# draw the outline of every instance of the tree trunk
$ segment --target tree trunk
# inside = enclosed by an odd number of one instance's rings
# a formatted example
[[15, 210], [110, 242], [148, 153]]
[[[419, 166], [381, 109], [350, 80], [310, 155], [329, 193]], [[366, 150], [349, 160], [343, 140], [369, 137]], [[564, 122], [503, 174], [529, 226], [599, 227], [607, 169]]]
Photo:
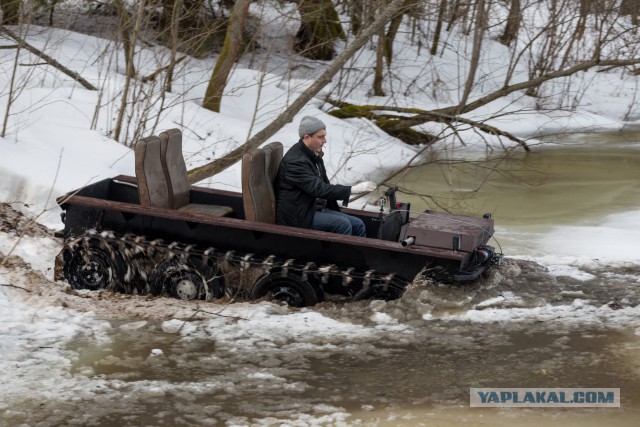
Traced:
[[170, 31], [170, 45], [171, 51], [169, 64], [167, 68], [167, 75], [165, 85], [165, 92], [172, 92], [172, 83], [176, 62], [177, 51], [179, 43], [180, 21], [182, 6], [182, 0], [175, 0], [172, 11]]
[[351, 29], [354, 35], [358, 35], [363, 27], [366, 21], [365, 14], [365, 0], [353, 0], [350, 2], [349, 13], [351, 20]]
[[393, 51], [393, 47], [396, 36], [403, 19], [404, 13], [399, 13], [392, 19], [389, 25], [385, 38], [384, 49], [384, 53], [387, 64], [390, 67], [392, 63]]
[[335, 56], [334, 41], [339, 38], [347, 40], [343, 29], [336, 11], [331, 0], [301, 0], [299, 7], [299, 11], [301, 19], [301, 25], [296, 35], [296, 39], [294, 43], [294, 48], [296, 52], [305, 57], [316, 60], [330, 60]]
[[378, 36], [376, 54], [376, 64], [375, 68], [373, 86], [373, 90], [374, 96], [385, 96], [382, 86], [384, 71], [384, 54], [385, 48], [384, 48], [386, 39], [384, 27], [381, 27], [378, 32]]
[[162, 12], [159, 19], [159, 26], [161, 29], [168, 28], [174, 24], [175, 13], [177, 13], [179, 18], [178, 20], [179, 36], [183, 37], [187, 31], [194, 32], [199, 32], [202, 26], [199, 18], [201, 9], [203, 4], [203, 0], [162, 0]]
[[[393, 52], [393, 45], [398, 31], [404, 15], [404, 13], [398, 13], [390, 22], [387, 31], [385, 32], [384, 27], [379, 30], [378, 37], [378, 41], [376, 55], [376, 63], [373, 86], [374, 96], [386, 96], [382, 86], [383, 81], [385, 63], [388, 68], [390, 68], [392, 64]], [[378, 3], [378, 7], [374, 10], [378, 11], [385, 3]], [[372, 14], [371, 18], [373, 19], [374, 15]]]
[[622, 0], [620, 8], [620, 13], [623, 15], [628, 15], [631, 17], [631, 21], [634, 26], [638, 26], [638, 15], [640, 11], [640, 0]]
[[460, 10], [461, 8], [460, 4], [460, 0], [455, 0], [455, 2], [450, 11], [450, 14], [447, 27], [447, 31], [451, 31], [453, 25], [458, 18], [462, 13]]
[[9, 120], [11, 113], [11, 108], [14, 101], [14, 92], [16, 84], [16, 76], [18, 68], [20, 53], [22, 47], [22, 43], [20, 41], [17, 47], [10, 78], [9, 81], [7, 97], [7, 102], [3, 119], [3, 123], [2, 128], [0, 132], [0, 137], [5, 138], [7, 134], [7, 128]]
[[503, 33], [499, 40], [503, 45], [509, 46], [517, 37], [521, 20], [521, 9], [520, 0], [511, 0], [511, 4], [505, 28]]
[[242, 145], [219, 159], [190, 171], [189, 176], [190, 183], [194, 183], [210, 177], [228, 168], [241, 159], [243, 155], [252, 149], [258, 147], [285, 125], [291, 121], [304, 105], [308, 102], [324, 87], [328, 84], [350, 58], [375, 34], [403, 8], [404, 0], [392, 0], [385, 9], [378, 14], [376, 20], [361, 33], [334, 61], [312, 85], [305, 91], [272, 122]]
[[[125, 50], [126, 58], [126, 68], [125, 81], [120, 106], [117, 117], [114, 130], [114, 139], [120, 142], [123, 127], [124, 117], [127, 108], [130, 88], [135, 77], [136, 73], [134, 65], [134, 53], [135, 43], [142, 25], [143, 13], [145, 6], [145, 0], [140, 0], [136, 14], [134, 28], [127, 28], [126, 33], [128, 38], [127, 49]], [[122, 8], [121, 10], [126, 17], [128, 23], [130, 24], [131, 19], [126, 11], [124, 11], [124, 6], [122, 2]], [[124, 140], [126, 140], [126, 130]]]
[[242, 48], [244, 27], [247, 19], [250, 0], [236, 0], [230, 18], [222, 51], [217, 61], [206, 91], [203, 103], [203, 107], [215, 112], [220, 112], [222, 95], [233, 66], [239, 57]]
[[135, 41], [132, 37], [132, 18], [129, 13], [123, 0], [115, 0], [114, 5], [119, 17], [119, 26], [118, 30], [121, 40], [125, 61], [125, 75], [135, 75], [135, 67], [133, 63], [133, 59], [134, 55], [133, 50]]
[[20, 18], [20, 10], [21, 0], [0, 0], [0, 9], [2, 9], [2, 20], [0, 23], [0, 25], [18, 25]]
[[579, 40], [583, 38], [586, 27], [586, 23], [590, 7], [590, 0], [580, 0], [579, 18], [576, 24], [576, 28], [565, 50], [565, 53], [561, 62], [559, 66], [560, 69], [564, 68], [569, 62], [572, 56], [573, 47], [577, 40]]
[[586, 22], [590, 7], [589, 8], [589, 4], [590, 0], [580, 0], [580, 14], [578, 22], [576, 25], [575, 38], [579, 39], [583, 38], [586, 27]]
[[460, 107], [465, 105], [473, 87], [481, 53], [481, 49], [487, 20], [487, 12], [485, 9], [485, 0], [478, 0], [477, 5], [473, 44], [472, 55], [469, 66], [469, 71], [460, 103]]
[[342, 104], [338, 110], [332, 110], [330, 114], [336, 117], [344, 119], [349, 118], [366, 118], [374, 122], [380, 129], [410, 145], [429, 145], [436, 141], [438, 137], [412, 129], [412, 127], [428, 122], [436, 122], [450, 124], [457, 122], [470, 125], [487, 133], [505, 137], [519, 143], [526, 151], [530, 151], [526, 142], [510, 133], [484, 123], [449, 114], [415, 108], [406, 108], [390, 106], [381, 106], [369, 105], [359, 106], [347, 104]]
[[447, 7], [447, 0], [441, 0], [440, 2], [436, 26], [434, 33], [434, 37], [432, 45], [430, 52], [433, 57], [437, 54], [437, 49], [439, 42], [441, 32], [446, 9]]

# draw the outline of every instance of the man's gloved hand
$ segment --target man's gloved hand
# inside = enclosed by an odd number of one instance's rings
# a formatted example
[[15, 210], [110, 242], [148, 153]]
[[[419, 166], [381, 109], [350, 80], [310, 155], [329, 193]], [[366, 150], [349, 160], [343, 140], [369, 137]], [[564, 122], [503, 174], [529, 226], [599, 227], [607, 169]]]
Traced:
[[376, 189], [377, 185], [373, 182], [369, 181], [365, 181], [354, 185], [351, 188], [351, 194], [367, 193], [372, 191]]

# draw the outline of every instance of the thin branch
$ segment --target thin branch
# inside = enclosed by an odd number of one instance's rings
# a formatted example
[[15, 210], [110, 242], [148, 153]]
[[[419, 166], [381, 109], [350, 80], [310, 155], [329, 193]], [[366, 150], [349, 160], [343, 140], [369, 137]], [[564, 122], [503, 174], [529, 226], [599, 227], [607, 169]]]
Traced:
[[163, 72], [178, 64], [187, 58], [187, 56], [182, 56], [173, 62], [173, 64], [169, 64], [165, 66], [158, 69], [152, 73], [148, 75], [143, 77], [140, 79], [142, 83], [145, 83], [149, 81], [155, 80], [159, 74], [160, 75]]
[[[221, 317], [230, 318], [236, 320], [249, 320], [247, 319], [242, 317], [236, 316], [232, 316], [220, 314], [220, 312], [211, 312], [200, 309], [195, 309], [194, 308], [195, 312], [190, 318], [194, 317], [199, 312], [208, 314]], [[224, 308], [220, 311], [222, 311], [227, 308]]]
[[10, 284], [0, 284], [0, 286], [9, 287], [20, 289], [27, 292], [32, 292], [31, 290], [18, 286]]
[[29, 44], [24, 40], [10, 30], [3, 26], [0, 26], [0, 31], [20, 43], [20, 46], [46, 61], [46, 63], [54, 67], [78, 82], [84, 87], [89, 90], [97, 90], [97, 88], [92, 85], [77, 73], [71, 70], [43, 52]]
[[524, 82], [506, 86], [462, 107], [458, 105], [435, 110], [431, 113], [457, 114], [462, 114], [472, 111], [493, 101], [514, 92], [537, 86], [547, 81], [558, 78], [565, 77], [584, 71], [597, 66], [608, 67], [606, 66], [622, 67], [632, 65], [640, 64], [640, 58], [624, 60], [595, 60], [585, 61], [567, 69], [549, 73], [543, 76]]

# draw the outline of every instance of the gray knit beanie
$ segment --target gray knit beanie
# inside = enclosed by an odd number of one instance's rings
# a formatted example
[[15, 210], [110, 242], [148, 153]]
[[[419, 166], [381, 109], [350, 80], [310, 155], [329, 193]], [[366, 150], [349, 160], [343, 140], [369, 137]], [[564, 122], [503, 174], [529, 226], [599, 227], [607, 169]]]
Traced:
[[310, 116], [306, 116], [301, 119], [299, 130], [299, 135], [301, 139], [306, 135], [312, 135], [321, 130], [326, 130], [326, 126], [324, 122], [317, 118]]

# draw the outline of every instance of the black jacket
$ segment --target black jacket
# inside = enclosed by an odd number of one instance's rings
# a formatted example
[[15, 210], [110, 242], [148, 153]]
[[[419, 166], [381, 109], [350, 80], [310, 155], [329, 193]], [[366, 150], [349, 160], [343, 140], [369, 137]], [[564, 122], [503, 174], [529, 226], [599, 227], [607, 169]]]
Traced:
[[276, 207], [276, 220], [277, 224], [306, 228], [311, 228], [316, 207], [316, 199], [327, 199], [326, 208], [339, 211], [337, 200], [349, 199], [352, 187], [341, 185], [331, 185], [326, 174], [322, 158], [305, 146], [301, 139], [299, 142], [290, 148], [281, 161], [275, 183]]

